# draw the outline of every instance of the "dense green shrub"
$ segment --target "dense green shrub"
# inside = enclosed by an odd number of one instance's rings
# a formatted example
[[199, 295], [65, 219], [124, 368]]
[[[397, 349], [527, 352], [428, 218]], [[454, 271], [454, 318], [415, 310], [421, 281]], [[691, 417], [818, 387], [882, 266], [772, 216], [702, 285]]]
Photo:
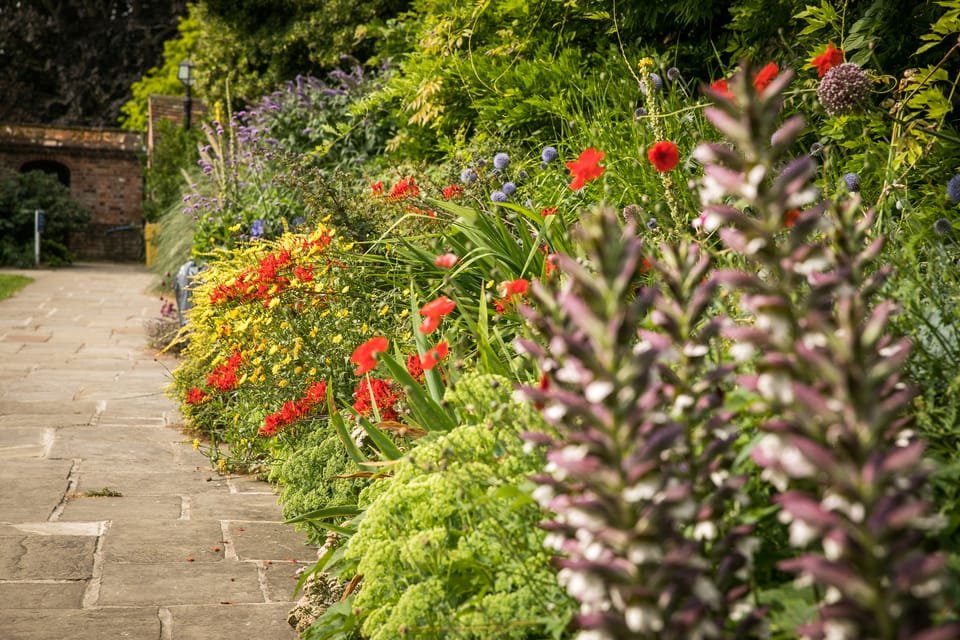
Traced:
[[90, 212], [72, 199], [68, 188], [59, 183], [56, 177], [39, 171], [33, 171], [22, 174], [5, 171], [0, 173], [0, 264], [19, 266], [29, 266], [34, 264], [34, 228], [35, 210], [40, 209], [45, 213], [45, 229], [42, 236], [41, 259], [50, 264], [61, 264], [73, 259], [67, 248], [70, 233], [81, 230], [90, 219]]

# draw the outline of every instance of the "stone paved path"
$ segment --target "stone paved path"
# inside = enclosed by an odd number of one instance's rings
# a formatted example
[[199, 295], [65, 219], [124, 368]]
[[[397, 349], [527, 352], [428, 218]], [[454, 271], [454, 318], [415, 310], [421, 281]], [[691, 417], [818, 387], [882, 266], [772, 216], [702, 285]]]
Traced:
[[[176, 428], [175, 405], [161, 393], [175, 360], [155, 358], [146, 345], [143, 321], [159, 313], [159, 301], [142, 293], [150, 279], [143, 269], [129, 266], [79, 265], [65, 270], [27, 272], [37, 281], [0, 304], [0, 637], [4, 640], [114, 640], [283, 640], [296, 637], [286, 622], [298, 565], [316, 557], [292, 527], [282, 525], [280, 511], [269, 485], [247, 478], [218, 476]], [[93, 497], [85, 494], [106, 489], [121, 493], [121, 497]]]

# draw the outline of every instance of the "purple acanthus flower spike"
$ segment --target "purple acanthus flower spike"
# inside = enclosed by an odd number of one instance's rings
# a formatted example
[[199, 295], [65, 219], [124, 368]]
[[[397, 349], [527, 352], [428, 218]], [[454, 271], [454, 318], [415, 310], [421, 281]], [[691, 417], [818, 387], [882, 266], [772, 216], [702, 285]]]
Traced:
[[[737, 355], [753, 365], [740, 379], [740, 386], [756, 394], [756, 408], [771, 417], [759, 426], [762, 436], [751, 454], [778, 493], [774, 498], [800, 555], [780, 562], [781, 570], [800, 574], [823, 594], [817, 619], [802, 626], [797, 634], [812, 638], [960, 638], [960, 624], [946, 599], [943, 568], [946, 560], [926, 533], [936, 527], [930, 504], [923, 442], [910, 427], [912, 390], [903, 379], [903, 368], [911, 349], [908, 341], [888, 331], [895, 304], [881, 298], [881, 286], [892, 269], [875, 265], [885, 239], [875, 236], [874, 212], [861, 213], [858, 198], [819, 203], [811, 182], [817, 168], [809, 156], [784, 163], [787, 151], [800, 131], [787, 120], [772, 151], [767, 143], [777, 125], [783, 93], [793, 74], [784, 71], [760, 97], [752, 89], [747, 68], [734, 79], [734, 93], [755, 101], [743, 107], [725, 103], [705, 109], [705, 115], [735, 146], [702, 145], [693, 154], [705, 162], [702, 190], [704, 214], [730, 252], [745, 264], [744, 270], [720, 272], [715, 276], [737, 297], [748, 317], [721, 330]], [[724, 203], [736, 200], [749, 210], [748, 214]], [[786, 225], [788, 211], [805, 208]], [[840, 91], [829, 99], [852, 98]]]

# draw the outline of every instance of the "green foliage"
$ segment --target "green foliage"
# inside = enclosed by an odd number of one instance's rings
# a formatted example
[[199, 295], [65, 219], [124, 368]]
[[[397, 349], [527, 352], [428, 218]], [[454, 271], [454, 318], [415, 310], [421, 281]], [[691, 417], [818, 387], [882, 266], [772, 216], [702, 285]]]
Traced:
[[348, 543], [346, 557], [365, 578], [353, 605], [360, 613], [365, 636], [378, 640], [409, 635], [419, 638], [530, 638], [559, 637], [571, 612], [571, 604], [558, 588], [549, 566], [549, 555], [542, 547], [544, 532], [535, 527], [541, 516], [536, 504], [520, 489], [526, 477], [543, 464], [537, 455], [525, 454], [517, 434], [520, 430], [545, 428], [540, 417], [530, 406], [513, 403], [509, 380], [490, 376], [466, 376], [446, 398], [463, 422], [455, 430], [419, 445], [408, 458], [392, 467], [392, 477], [374, 483], [361, 494], [361, 504], [367, 508], [358, 532]]
[[81, 229], [89, 222], [90, 212], [72, 199], [68, 188], [60, 184], [56, 177], [39, 171], [32, 171], [22, 174], [5, 171], [0, 173], [0, 264], [19, 266], [32, 266], [34, 262], [34, 228], [35, 210], [39, 209], [45, 212], [45, 227], [43, 239], [50, 251], [41, 251], [41, 258], [50, 264], [61, 264], [72, 259], [66, 247], [70, 233]]
[[28, 277], [18, 275], [6, 274], [0, 274], [0, 300], [8, 298], [34, 280]]
[[164, 211], [180, 202], [186, 183], [184, 168], [195, 166], [198, 158], [197, 148], [202, 134], [199, 128], [184, 129], [182, 126], [166, 120], [161, 120], [156, 123], [154, 148], [150, 160], [144, 171], [144, 199], [142, 207], [144, 218], [149, 222], [156, 222]]
[[179, 19], [176, 37], [164, 42], [163, 51], [163, 63], [159, 66], [150, 68], [142, 78], [131, 85], [132, 98], [121, 106], [119, 122], [123, 128], [137, 131], [146, 132], [148, 125], [148, 101], [150, 95], [178, 96], [185, 94], [185, 87], [177, 78], [179, 62], [190, 59], [201, 35], [203, 27], [192, 10], [190, 15]]

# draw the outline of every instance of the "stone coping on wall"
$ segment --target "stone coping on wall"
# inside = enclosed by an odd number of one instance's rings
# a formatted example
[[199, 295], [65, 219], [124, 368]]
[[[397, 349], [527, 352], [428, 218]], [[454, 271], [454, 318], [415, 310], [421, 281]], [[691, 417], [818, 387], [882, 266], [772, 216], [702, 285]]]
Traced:
[[139, 133], [119, 129], [13, 124], [0, 124], [0, 145], [28, 145], [35, 148], [39, 147], [54, 149], [78, 149], [123, 152], [139, 152], [143, 147], [143, 136]]

